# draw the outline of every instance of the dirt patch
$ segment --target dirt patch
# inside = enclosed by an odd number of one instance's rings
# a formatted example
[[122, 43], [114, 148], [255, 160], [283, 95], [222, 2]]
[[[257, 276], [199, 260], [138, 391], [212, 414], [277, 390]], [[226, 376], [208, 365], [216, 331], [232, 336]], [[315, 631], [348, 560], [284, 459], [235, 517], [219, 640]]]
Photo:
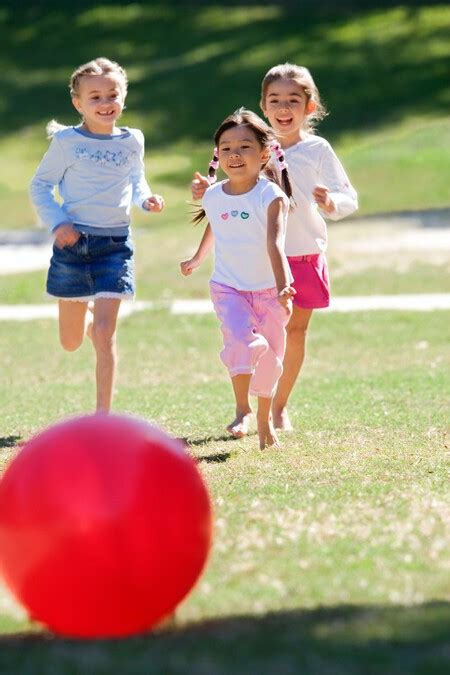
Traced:
[[438, 216], [434, 213], [403, 216], [388, 216], [380, 218], [356, 219], [333, 224], [329, 228], [329, 241], [328, 256], [332, 262], [334, 277], [344, 276], [350, 273], [354, 274], [369, 268], [386, 268], [404, 274], [414, 265], [418, 263], [444, 267], [450, 271], [450, 213], [445, 211]]

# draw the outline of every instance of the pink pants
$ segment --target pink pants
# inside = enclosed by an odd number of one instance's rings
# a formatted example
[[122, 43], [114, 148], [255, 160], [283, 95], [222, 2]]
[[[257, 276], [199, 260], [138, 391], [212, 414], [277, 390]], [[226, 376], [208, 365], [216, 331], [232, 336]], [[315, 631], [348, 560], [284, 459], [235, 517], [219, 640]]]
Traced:
[[290, 317], [278, 301], [276, 288], [259, 291], [240, 291], [228, 286], [210, 281], [210, 291], [215, 311], [220, 322], [223, 335], [224, 348], [220, 355], [224, 364], [228, 369], [231, 377], [240, 374], [251, 374], [250, 395], [270, 398], [274, 394], [278, 380], [283, 372], [282, 362], [284, 357], [286, 338], [285, 327]]

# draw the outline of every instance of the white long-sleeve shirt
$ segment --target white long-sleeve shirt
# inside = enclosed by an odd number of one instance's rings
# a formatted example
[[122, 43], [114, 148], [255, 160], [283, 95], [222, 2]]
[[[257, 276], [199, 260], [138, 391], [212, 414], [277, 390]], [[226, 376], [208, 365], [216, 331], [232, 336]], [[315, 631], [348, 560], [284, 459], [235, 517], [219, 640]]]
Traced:
[[[66, 127], [55, 133], [30, 185], [30, 193], [39, 216], [52, 232], [61, 223], [73, 223], [76, 228], [94, 234], [126, 234], [129, 227], [132, 202], [142, 208], [145, 201], [152, 193], [145, 177], [144, 166], [144, 136], [140, 130], [124, 128], [116, 135], [91, 134], [80, 127]], [[55, 186], [63, 201], [61, 205], [55, 198]]]
[[[328, 141], [315, 135], [307, 135], [303, 140], [285, 150], [285, 154], [296, 206], [289, 211], [285, 250], [287, 256], [295, 256], [319, 253], [327, 249], [327, 228], [324, 217], [336, 221], [354, 212], [358, 207], [356, 191], [352, 186], [344, 169]], [[331, 214], [322, 214], [313, 197], [313, 190], [318, 183], [327, 186], [337, 209]]]

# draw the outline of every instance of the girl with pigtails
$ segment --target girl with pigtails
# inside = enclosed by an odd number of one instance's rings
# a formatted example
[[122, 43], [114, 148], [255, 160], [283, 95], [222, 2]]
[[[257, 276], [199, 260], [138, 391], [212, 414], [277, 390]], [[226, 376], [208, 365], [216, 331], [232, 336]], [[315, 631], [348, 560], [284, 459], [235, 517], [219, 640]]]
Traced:
[[[271, 129], [253, 112], [241, 108], [225, 119], [216, 132], [214, 156], [209, 168], [209, 186], [203, 197], [202, 208], [193, 221], [198, 223], [207, 215], [208, 223], [197, 251], [190, 259], [181, 263], [181, 273], [188, 277], [200, 264], [214, 245], [215, 263], [210, 283], [211, 296], [223, 335], [224, 348], [220, 356], [230, 375], [236, 402], [236, 418], [226, 427], [230, 434], [238, 438], [248, 434], [252, 411], [249, 395], [258, 397], [257, 424], [260, 448], [280, 445], [271, 418], [272, 399], [282, 370], [286, 336], [285, 327], [291, 315], [294, 290], [291, 286], [292, 277], [284, 250], [284, 243], [291, 193], [291, 188], [284, 156]], [[277, 154], [283, 189], [276, 182], [277, 172], [268, 166], [272, 150]], [[219, 166], [228, 178], [218, 183], [215, 173]]]
[[[304, 361], [306, 344], [306, 335], [314, 309], [325, 308], [330, 304], [330, 290], [326, 257], [327, 237], [326, 219], [337, 221], [353, 213], [358, 208], [357, 195], [341, 163], [329, 143], [315, 133], [315, 126], [326, 114], [318, 89], [309, 70], [294, 64], [287, 63], [273, 66], [263, 78], [260, 105], [272, 128], [286, 157], [295, 202], [289, 212], [285, 246], [285, 250], [293, 277], [293, 286], [296, 292], [293, 302], [293, 312], [287, 327], [287, 341], [282, 373], [273, 399], [272, 410], [274, 427], [288, 432], [293, 429], [288, 412], [288, 402]], [[210, 184], [209, 177], [196, 172], [191, 186], [193, 199], [200, 199]]]

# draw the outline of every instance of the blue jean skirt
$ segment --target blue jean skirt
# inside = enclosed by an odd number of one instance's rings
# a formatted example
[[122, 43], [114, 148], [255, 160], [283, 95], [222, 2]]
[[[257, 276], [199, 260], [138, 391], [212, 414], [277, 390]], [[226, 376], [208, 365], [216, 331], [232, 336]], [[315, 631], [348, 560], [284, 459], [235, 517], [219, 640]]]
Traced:
[[100, 236], [82, 233], [76, 243], [72, 246], [67, 246], [61, 249], [54, 245], [47, 280], [47, 293], [59, 299], [85, 301], [95, 300], [99, 298], [133, 298], [135, 293], [133, 244], [130, 236]]

